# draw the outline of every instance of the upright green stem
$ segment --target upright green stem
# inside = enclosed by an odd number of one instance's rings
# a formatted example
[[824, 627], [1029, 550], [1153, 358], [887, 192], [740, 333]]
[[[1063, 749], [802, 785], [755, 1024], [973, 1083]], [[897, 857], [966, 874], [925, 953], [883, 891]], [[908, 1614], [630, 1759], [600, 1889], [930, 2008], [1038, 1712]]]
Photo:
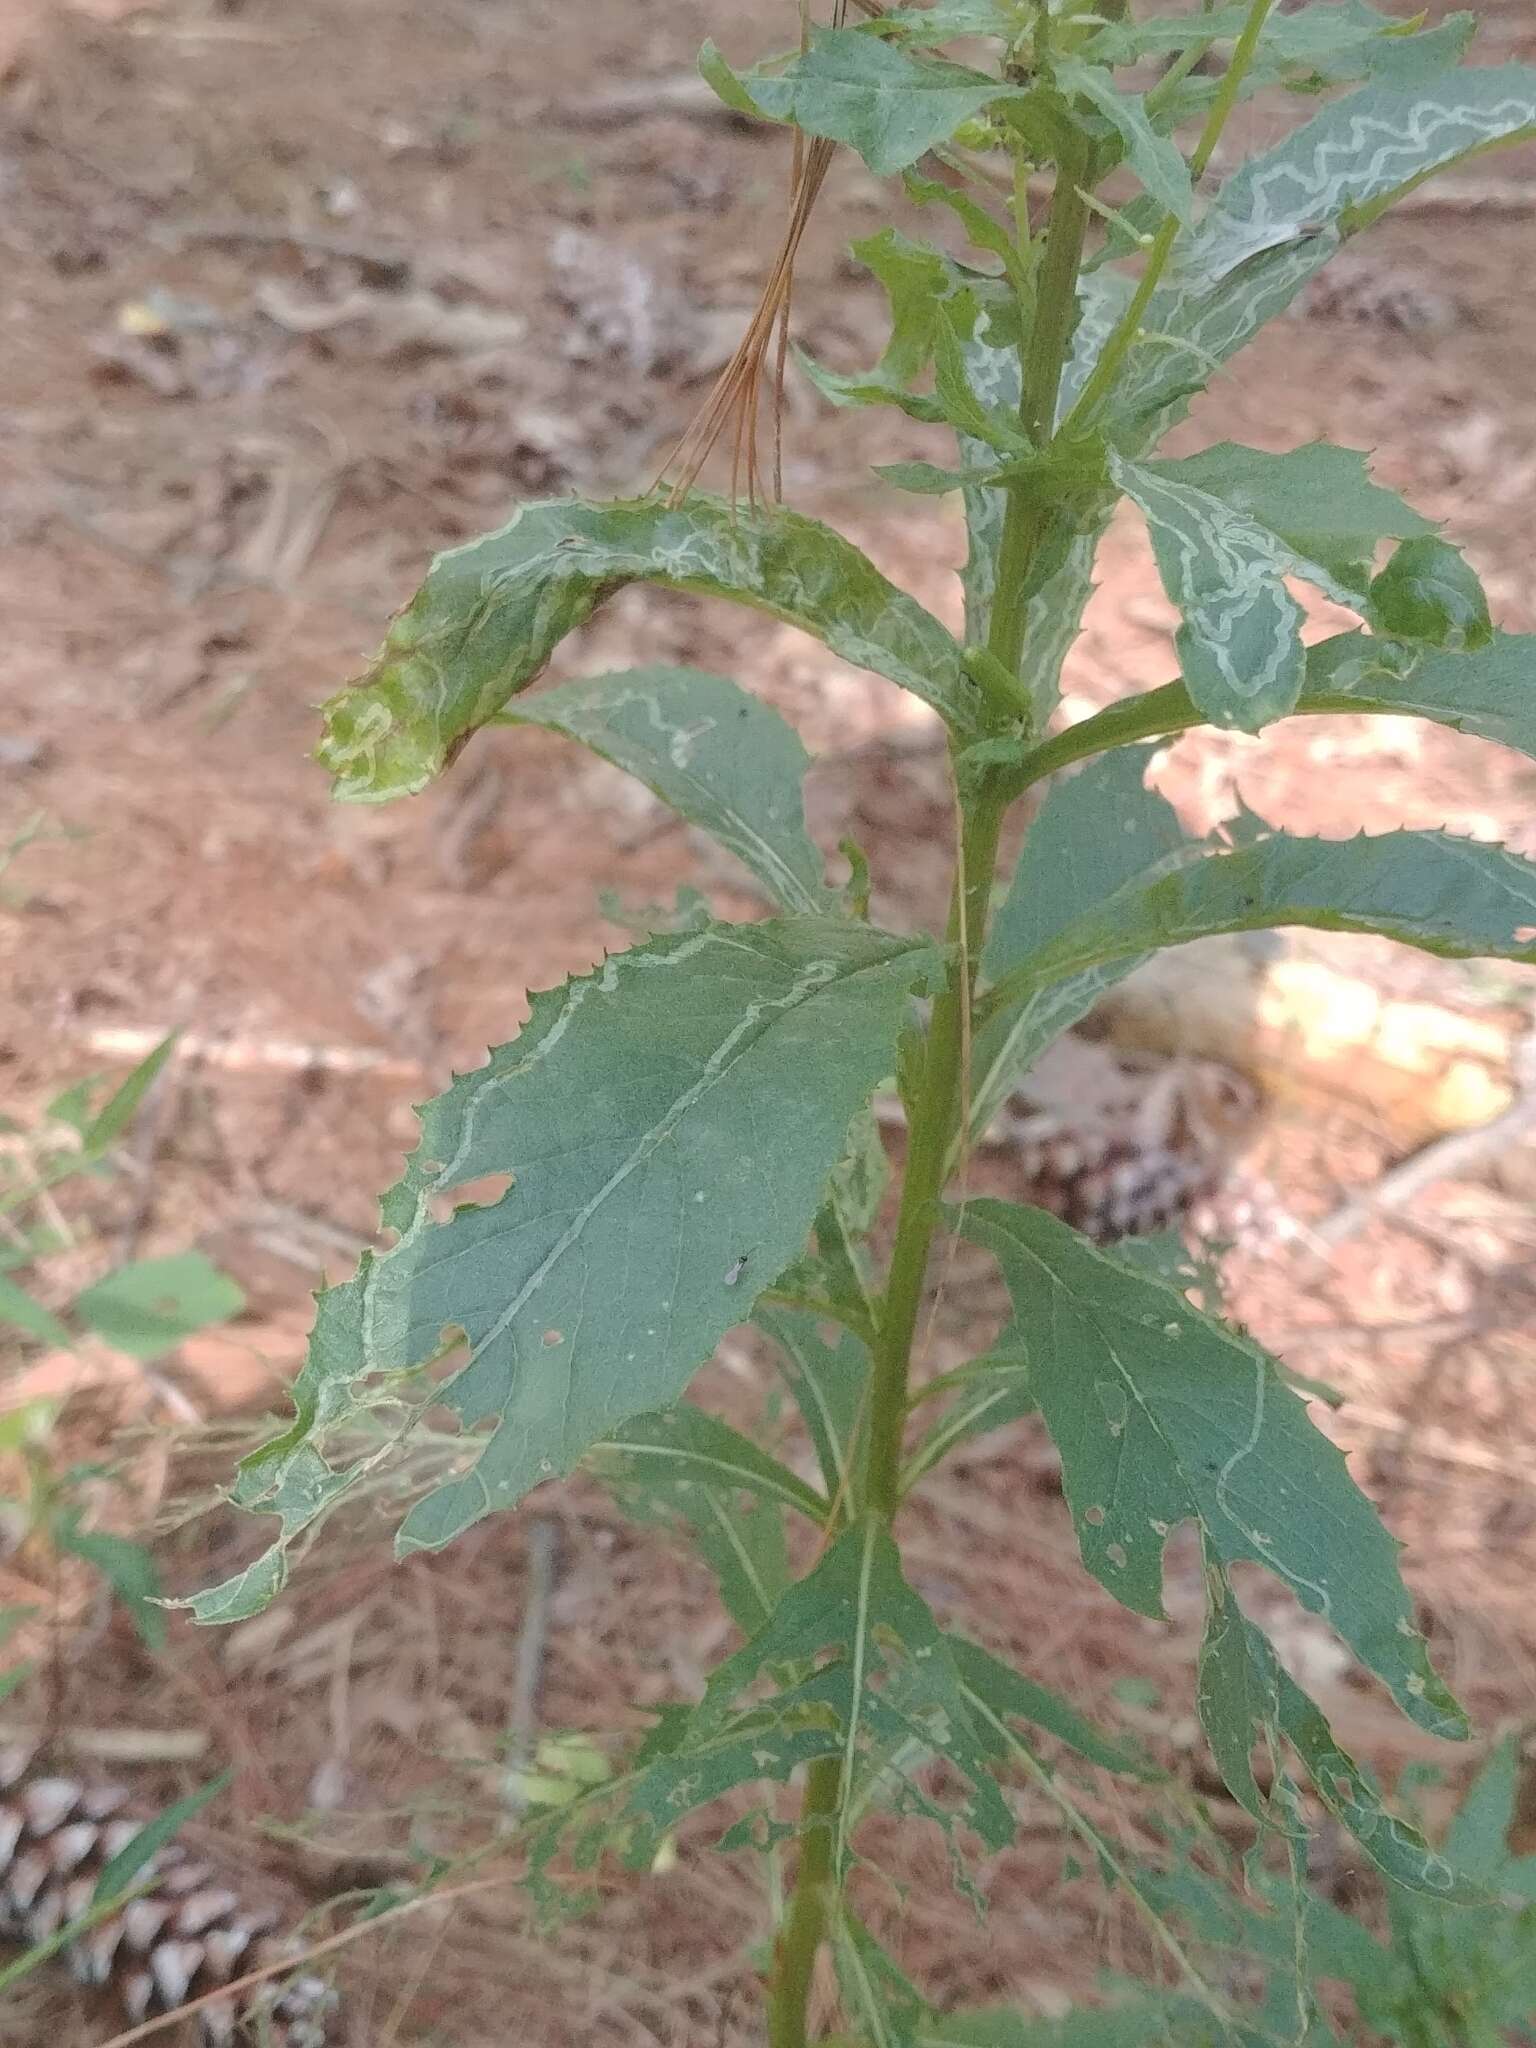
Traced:
[[898, 1506], [910, 1360], [954, 1127], [961, 1110], [970, 1015], [1006, 797], [990, 790], [979, 797], [965, 816], [949, 935], [953, 961], [945, 987], [935, 1001], [918, 1093], [913, 1107], [895, 1241], [877, 1335], [870, 1396], [865, 1499], [870, 1511], [889, 1519]]
[[841, 1761], [835, 1756], [818, 1760], [809, 1767], [801, 1817], [801, 1850], [792, 1903], [775, 1941], [767, 2010], [768, 2048], [806, 2048], [808, 2008], [816, 1956], [827, 1931], [834, 1887], [833, 1848], [836, 1815], [842, 1798]]
[[[910, 1361], [953, 1137], [963, 1114], [972, 1004], [990, 904], [1000, 830], [1010, 795], [996, 774], [973, 786], [961, 780], [962, 827], [949, 926], [950, 964], [945, 986], [935, 1000], [914, 1104], [894, 1246], [873, 1347], [863, 1495], [865, 1510], [889, 1522], [899, 1502]], [[846, 1794], [839, 1759], [827, 1757], [810, 1767], [802, 1807], [802, 1845], [793, 1898], [775, 1945], [768, 1995], [769, 2048], [807, 2048], [808, 2005], [816, 1958], [837, 1903], [833, 1821]], [[1021, 423], [1041, 447], [1051, 438], [1062, 373], [1075, 324], [1077, 285], [1089, 215], [1086, 155], [1073, 143], [1058, 170], [1031, 334], [1022, 356]], [[987, 653], [1017, 675], [1025, 637], [1027, 576], [1049, 510], [1038, 493], [1012, 487], [1001, 536]]]

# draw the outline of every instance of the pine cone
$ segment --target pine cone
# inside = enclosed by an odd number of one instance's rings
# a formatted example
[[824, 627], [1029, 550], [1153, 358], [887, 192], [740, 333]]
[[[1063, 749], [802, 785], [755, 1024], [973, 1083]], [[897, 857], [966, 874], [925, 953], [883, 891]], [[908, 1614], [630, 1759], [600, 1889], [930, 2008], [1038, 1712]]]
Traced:
[[[1256, 1091], [1242, 1076], [1211, 1061], [1188, 1059], [1153, 1061], [1071, 1041], [1060, 1041], [988, 1131], [988, 1141], [1012, 1151], [1027, 1184], [1026, 1198], [1100, 1242], [1172, 1229], [1217, 1191], [1258, 1108]], [[1043, 1100], [1042, 1082], [1055, 1083]], [[1095, 1061], [1113, 1081], [1101, 1079]]]
[[[277, 1915], [244, 1907], [239, 1891], [173, 1841], [158, 1851], [137, 1873], [138, 1897], [65, 1948], [63, 1958], [79, 1984], [115, 1990], [131, 2024], [174, 2009], [284, 1955], [286, 1945], [272, 1937]], [[139, 1833], [144, 1818], [128, 1812], [128, 1793], [119, 1786], [45, 1774], [27, 1749], [0, 1749], [0, 1939], [32, 1945], [85, 1914], [101, 1871]], [[266, 1983], [201, 2009], [196, 2016], [202, 2048], [228, 2048], [241, 2039], [281, 2048], [329, 2048], [336, 2041], [334, 1995], [318, 1977], [302, 1975]]]

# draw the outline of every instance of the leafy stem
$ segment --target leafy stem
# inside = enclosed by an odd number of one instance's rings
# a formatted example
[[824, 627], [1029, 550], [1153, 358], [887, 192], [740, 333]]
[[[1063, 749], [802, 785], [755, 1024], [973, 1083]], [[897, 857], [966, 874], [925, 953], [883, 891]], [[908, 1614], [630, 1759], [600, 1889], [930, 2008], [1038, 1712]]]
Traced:
[[[1169, 213], [1153, 241], [1136, 292], [1101, 351], [1093, 371], [1063, 425], [1063, 433], [1085, 426], [1114, 386], [1128, 354], [1138, 339], [1143, 319], [1156, 292], [1173, 251], [1182, 224]], [[1254, 0], [1189, 164], [1192, 179], [1198, 181], [1209, 165], [1227, 121], [1236, 104], [1242, 81], [1251, 65], [1274, 0]]]
[[[950, 944], [945, 986], [935, 1000], [911, 1125], [894, 1245], [873, 1346], [863, 1496], [870, 1512], [889, 1523], [900, 1504], [911, 1357], [954, 1136], [964, 1117], [973, 1000], [991, 900], [1001, 826], [1011, 797], [996, 773], [975, 781], [960, 775], [961, 831], [948, 935]], [[770, 2048], [805, 2048], [808, 2000], [815, 1958], [828, 1929], [833, 1884], [831, 1816], [839, 1812], [849, 1792], [837, 1759], [823, 1759], [809, 1769], [802, 1810], [802, 1857], [790, 1909], [776, 1944], [768, 1997]], [[1058, 166], [1034, 320], [1022, 352], [1021, 422], [1040, 446], [1050, 438], [1062, 374], [1076, 318], [1077, 284], [1089, 219], [1086, 148], [1073, 138]], [[985, 652], [1011, 674], [1017, 673], [1024, 642], [1028, 574], [1049, 507], [1042, 493], [1012, 486], [999, 547], [997, 590]]]

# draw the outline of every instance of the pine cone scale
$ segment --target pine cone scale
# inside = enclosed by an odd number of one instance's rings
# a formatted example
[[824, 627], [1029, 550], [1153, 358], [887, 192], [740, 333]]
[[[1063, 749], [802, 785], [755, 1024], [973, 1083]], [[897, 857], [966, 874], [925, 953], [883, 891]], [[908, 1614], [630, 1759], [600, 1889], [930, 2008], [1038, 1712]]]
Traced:
[[[62, 1956], [74, 1979], [87, 1988], [113, 1990], [132, 2025], [223, 1989], [239, 1971], [285, 1959], [285, 1946], [272, 1938], [277, 1916], [263, 1907], [247, 1907], [238, 1886], [172, 1841], [146, 1860], [135, 1881], [146, 1888], [116, 1913], [69, 1944]], [[0, 1939], [30, 1945], [47, 1939], [88, 1912], [102, 1871], [139, 1833], [143, 1823], [126, 1809], [129, 1796], [122, 1787], [33, 1772], [25, 1750], [0, 1750]], [[241, 1998], [217, 1997], [196, 2014], [202, 2048], [232, 2048], [237, 2039], [257, 2040], [274, 2048], [328, 2048], [336, 2041], [334, 1996], [322, 1980], [308, 1975], [271, 1980]]]

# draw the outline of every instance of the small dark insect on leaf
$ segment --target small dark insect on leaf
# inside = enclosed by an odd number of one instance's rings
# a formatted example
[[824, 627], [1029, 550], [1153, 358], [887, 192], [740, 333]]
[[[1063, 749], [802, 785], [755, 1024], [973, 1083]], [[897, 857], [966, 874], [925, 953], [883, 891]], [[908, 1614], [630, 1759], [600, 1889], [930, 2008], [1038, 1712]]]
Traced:
[[737, 1257], [727, 1271], [724, 1277], [724, 1284], [728, 1287], [734, 1287], [739, 1283], [749, 1261], [750, 1254], [744, 1252]]

